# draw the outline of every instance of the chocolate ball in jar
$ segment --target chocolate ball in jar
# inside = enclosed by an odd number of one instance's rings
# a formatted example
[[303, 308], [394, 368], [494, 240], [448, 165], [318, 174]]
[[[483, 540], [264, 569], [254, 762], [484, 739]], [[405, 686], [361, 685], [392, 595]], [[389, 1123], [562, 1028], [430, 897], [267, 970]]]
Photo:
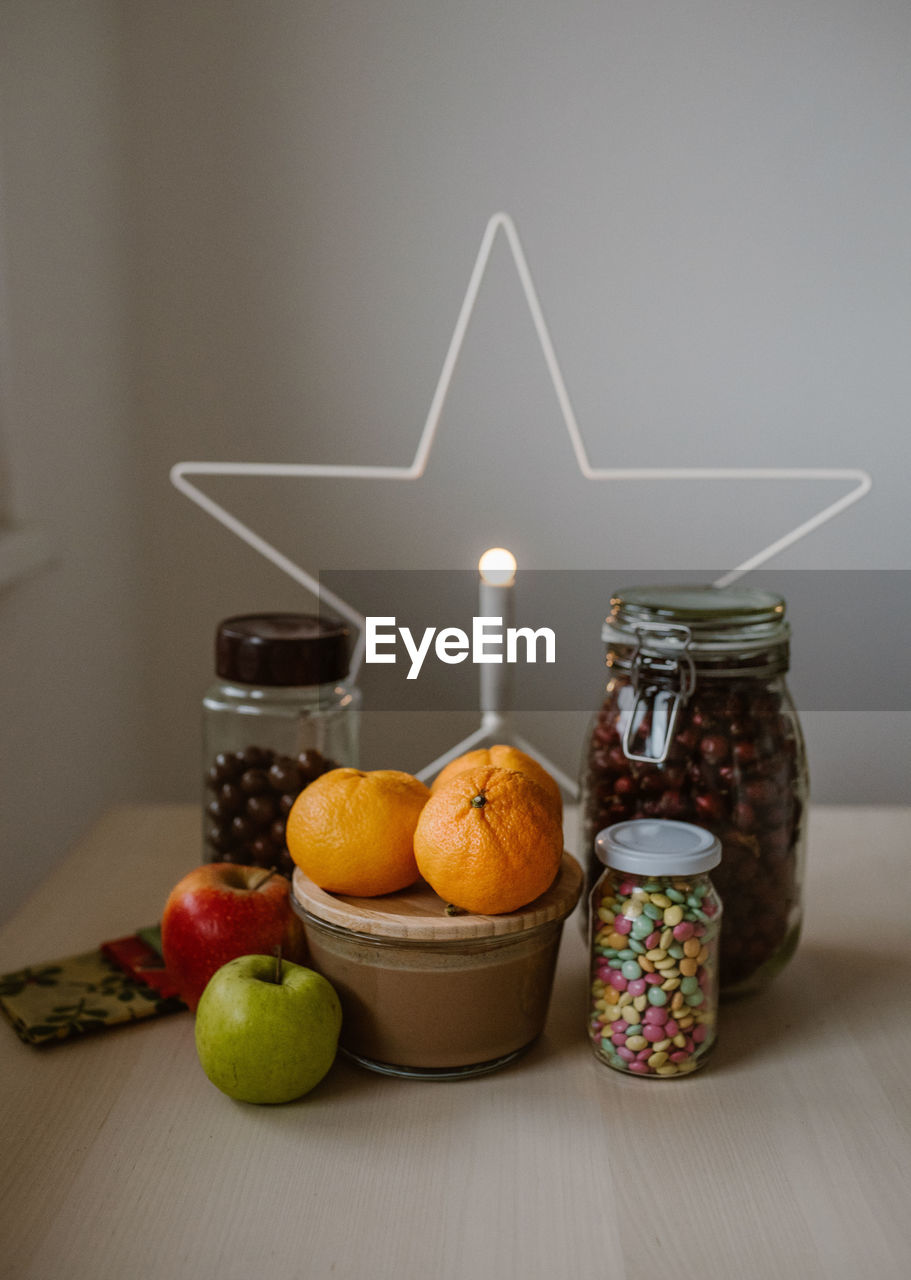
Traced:
[[807, 770], [799, 722], [785, 683], [789, 634], [781, 598], [765, 592], [704, 587], [658, 587], [617, 593], [604, 629], [609, 675], [605, 700], [593, 720], [583, 771], [583, 844], [591, 877], [596, 873], [593, 839], [606, 825], [638, 817], [677, 819], [705, 827], [722, 841], [722, 861], [712, 876], [724, 905], [720, 968], [722, 995], [730, 996], [762, 988], [785, 965], [797, 946], [801, 917]]
[[[311, 748], [295, 758], [281, 755], [267, 748], [248, 747], [241, 751], [219, 754], [207, 773], [208, 787], [213, 794], [206, 807], [205, 859], [275, 868], [290, 878], [295, 866], [285, 844], [285, 821], [296, 798], [315, 778], [339, 765]], [[258, 764], [250, 766], [250, 757], [255, 753]]]
[[357, 765], [359, 692], [349, 678], [349, 632], [339, 621], [296, 614], [264, 614], [229, 618], [219, 625], [216, 635], [216, 680], [203, 699], [204, 859], [274, 867], [289, 877], [294, 869], [283, 838], [287, 816], [299, 792], [329, 769]]

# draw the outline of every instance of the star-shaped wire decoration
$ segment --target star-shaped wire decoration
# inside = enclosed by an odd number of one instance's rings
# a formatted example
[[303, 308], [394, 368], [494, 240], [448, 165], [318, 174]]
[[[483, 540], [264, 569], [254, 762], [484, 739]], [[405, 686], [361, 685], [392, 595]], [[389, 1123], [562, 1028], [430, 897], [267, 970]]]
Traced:
[[[508, 244], [579, 470], [584, 478], [592, 481], [821, 480], [850, 482], [849, 491], [721, 576], [713, 585], [724, 587], [772, 559], [866, 496], [873, 486], [869, 473], [855, 468], [619, 467], [593, 467], [589, 460], [520, 238], [510, 214], [498, 212], [488, 220], [412, 463], [408, 467], [342, 464], [210, 462], [186, 461], [175, 464], [170, 471], [171, 482], [184, 495], [274, 565], [352, 624], [359, 635], [352, 653], [351, 676], [355, 680], [365, 653], [365, 616], [198, 487], [190, 477], [241, 476], [414, 481], [424, 474], [456, 367], [498, 232], [502, 232]], [[429, 777], [450, 759], [493, 735], [483, 726], [421, 772]], [[557, 766], [543, 760], [570, 794], [576, 793], [575, 785]], [[512, 733], [512, 741], [542, 758], [529, 744]], [[510, 732], [505, 720], [498, 726], [501, 736]]]

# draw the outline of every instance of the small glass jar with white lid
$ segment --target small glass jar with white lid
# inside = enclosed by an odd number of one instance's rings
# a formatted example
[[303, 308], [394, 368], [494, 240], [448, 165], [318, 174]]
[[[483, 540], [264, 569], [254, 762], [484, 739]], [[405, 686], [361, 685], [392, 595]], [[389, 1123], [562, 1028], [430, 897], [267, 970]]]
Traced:
[[720, 841], [708, 831], [690, 824], [671, 820], [632, 820], [604, 829], [595, 839], [595, 852], [605, 867], [590, 894], [590, 985], [589, 1034], [595, 1055], [607, 1065], [625, 1074], [662, 1079], [687, 1075], [702, 1065], [715, 1043], [718, 999], [718, 965], [722, 904], [707, 873], [721, 861]]

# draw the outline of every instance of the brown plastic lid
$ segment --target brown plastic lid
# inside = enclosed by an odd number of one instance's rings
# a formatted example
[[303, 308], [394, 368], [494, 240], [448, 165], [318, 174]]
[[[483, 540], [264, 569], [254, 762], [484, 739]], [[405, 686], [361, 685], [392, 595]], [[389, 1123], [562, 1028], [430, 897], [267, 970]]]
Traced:
[[562, 920], [573, 910], [581, 893], [583, 874], [580, 865], [570, 853], [564, 852], [556, 880], [546, 892], [520, 910], [498, 915], [446, 914], [446, 903], [422, 880], [398, 893], [369, 898], [333, 894], [320, 888], [296, 867], [292, 881], [292, 905], [321, 921], [358, 933], [388, 940], [442, 942], [492, 938], [523, 932], [548, 922]]
[[217, 674], [220, 678], [246, 684], [266, 686], [309, 686], [331, 683], [346, 677], [349, 669], [349, 629], [340, 620], [290, 613], [266, 613], [231, 617], [221, 622], [217, 628], [215, 651]]

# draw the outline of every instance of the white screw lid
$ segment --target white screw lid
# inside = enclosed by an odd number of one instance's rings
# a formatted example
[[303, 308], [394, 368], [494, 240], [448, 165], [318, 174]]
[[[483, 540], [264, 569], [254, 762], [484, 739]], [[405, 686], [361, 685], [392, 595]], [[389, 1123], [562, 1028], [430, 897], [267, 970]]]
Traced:
[[664, 875], [690, 875], [710, 870], [721, 862], [721, 844], [717, 837], [703, 828], [682, 821], [637, 819], [612, 825], [598, 833], [595, 840], [595, 850], [601, 862], [615, 869], [645, 876]]

